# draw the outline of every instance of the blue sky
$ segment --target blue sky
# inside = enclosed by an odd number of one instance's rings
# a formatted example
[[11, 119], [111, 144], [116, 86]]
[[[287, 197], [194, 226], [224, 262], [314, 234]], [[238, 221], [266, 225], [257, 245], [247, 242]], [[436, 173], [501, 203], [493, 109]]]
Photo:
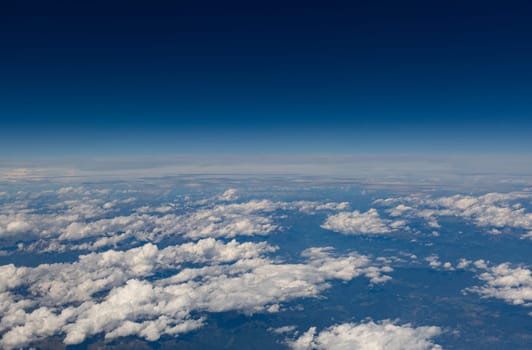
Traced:
[[223, 2], [97, 2], [85, 3], [31, 2], [2, 4], [0, 11], [0, 119], [0, 145], [3, 158], [59, 157], [66, 156], [114, 156], [202, 154], [283, 154], [446, 153], [529, 153], [532, 145], [532, 92], [532, 25], [529, 20], [532, 7], [528, 2], [411, 2], [382, 1], [369, 4], [358, 2]]

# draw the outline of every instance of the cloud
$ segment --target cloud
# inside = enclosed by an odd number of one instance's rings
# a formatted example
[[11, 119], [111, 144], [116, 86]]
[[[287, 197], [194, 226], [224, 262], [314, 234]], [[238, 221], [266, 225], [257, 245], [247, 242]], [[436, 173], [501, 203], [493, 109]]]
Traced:
[[[37, 238], [44, 238], [48, 239], [59, 235], [64, 232], [69, 225], [77, 222], [81, 223], [97, 219], [109, 213], [102, 205], [106, 202], [101, 198], [85, 197], [65, 200], [59, 197], [47, 199], [45, 206], [42, 202], [41, 196], [50, 196], [50, 193], [30, 194], [29, 198], [23, 192], [22, 198], [16, 197], [11, 201], [0, 206], [0, 238], [13, 237], [23, 240], [31, 240]], [[117, 200], [116, 203], [130, 203], [130, 199], [126, 200]], [[86, 196], [92, 196], [94, 193], [84, 190]]]
[[291, 203], [293, 207], [304, 213], [310, 214], [314, 214], [318, 211], [338, 211], [345, 210], [349, 208], [349, 202], [339, 202], [341, 203], [333, 202], [329, 202], [321, 204], [317, 202], [311, 201], [296, 201]]
[[[503, 228], [515, 228], [527, 230], [532, 230], [532, 213], [527, 213], [518, 200], [528, 199], [532, 198], [532, 192], [512, 192], [508, 193], [488, 193], [477, 197], [459, 194], [451, 196], [434, 198], [421, 195], [415, 195], [399, 198], [393, 198], [377, 200], [374, 204], [391, 205], [397, 205], [388, 211], [391, 216], [408, 218], [413, 217], [424, 218], [431, 227], [438, 228], [437, 217], [446, 216], [454, 216], [466, 219], [481, 227], [492, 227], [488, 232], [494, 234], [499, 234]], [[529, 234], [524, 234], [521, 238], [531, 238]]]
[[382, 234], [391, 232], [405, 225], [405, 221], [394, 221], [381, 218], [376, 209], [372, 208], [366, 212], [362, 213], [358, 211], [348, 212], [342, 212], [329, 216], [321, 227], [326, 229], [345, 234], [351, 234], [355, 235], [360, 234]]
[[7, 224], [5, 230], [9, 233], [13, 234], [14, 233], [22, 233], [30, 231], [32, 229], [32, 225], [24, 221], [18, 220], [14, 221], [12, 221]]
[[304, 350], [308, 349], [325, 350], [339, 350], [343, 349], [364, 350], [408, 350], [415, 350], [442, 349], [439, 345], [435, 344], [431, 339], [441, 334], [441, 328], [433, 326], [414, 327], [409, 324], [399, 325], [387, 320], [378, 323], [371, 321], [356, 324], [354, 323], [346, 323], [332, 326], [318, 333], [316, 327], [312, 327], [306, 332], [296, 339], [288, 342], [289, 346], [295, 350]]
[[226, 243], [209, 238], [192, 243], [192, 242], [160, 249], [156, 245], [149, 243], [142, 246], [125, 251], [118, 251], [112, 250], [80, 256], [77, 262], [69, 263], [43, 264], [33, 268], [27, 267], [16, 267], [12, 264], [0, 266], [0, 275], [3, 279], [0, 283], [0, 291], [5, 291], [16, 287], [27, 286], [32, 294], [38, 296], [41, 303], [53, 305], [89, 300], [92, 295], [123, 283], [129, 279], [149, 276], [158, 271], [179, 268], [181, 264], [186, 262], [197, 263], [213, 263], [227, 262], [258, 257], [265, 253], [273, 252], [277, 249], [264, 242], [256, 243], [239, 243], [234, 240]]
[[483, 297], [487, 297], [501, 299], [511, 304], [517, 305], [532, 306], [532, 270], [522, 267], [518, 267], [512, 268], [510, 263], [503, 263], [489, 268], [484, 261], [480, 261], [474, 265], [478, 268], [487, 270], [476, 277], [485, 283], [483, 285], [470, 288], [465, 291], [475, 292]]
[[532, 270], [524, 267], [512, 267], [511, 263], [507, 262], [492, 266], [485, 260], [481, 259], [473, 261], [462, 258], [458, 260], [454, 267], [450, 262], [441, 263], [437, 255], [431, 255], [425, 259], [433, 269], [444, 270], [465, 270], [477, 273], [476, 278], [485, 284], [468, 288], [463, 290], [464, 293], [470, 292], [478, 294], [484, 298], [495, 298], [503, 300], [510, 304], [521, 305], [528, 307], [532, 306]]
[[177, 236], [192, 240], [196, 240], [209, 237], [230, 239], [239, 236], [262, 236], [270, 234], [280, 228], [274, 221], [278, 211], [300, 211], [310, 215], [320, 211], [332, 211], [346, 209], [347, 203], [300, 201], [288, 202], [265, 200], [254, 200], [238, 203], [228, 203], [227, 199], [236, 200], [237, 193], [235, 189], [230, 189], [219, 195], [196, 203], [191, 207], [187, 207], [188, 202], [178, 203], [158, 203], [152, 206], [146, 204], [134, 209], [137, 199], [132, 197], [112, 198], [124, 194], [116, 191], [110, 192], [103, 189], [87, 189], [83, 187], [64, 187], [57, 190], [40, 194], [50, 197], [45, 208], [38, 209], [33, 201], [41, 202], [38, 194], [32, 199], [25, 198], [3, 205], [0, 217], [0, 238], [12, 238], [31, 243], [25, 245], [25, 250], [31, 252], [44, 252], [78, 250], [98, 250], [131, 239], [139, 241], [156, 243], [168, 237]]
[[272, 331], [277, 334], [282, 334], [295, 332], [294, 331], [298, 328], [294, 325], [290, 325], [288, 326], [284, 326], [272, 329], [269, 329]]
[[[440, 261], [438, 256], [434, 254], [425, 258], [425, 259], [429, 264], [430, 267], [434, 269], [439, 269], [439, 268], [450, 271], [455, 270], [451, 262], [448, 261], [443, 263]], [[458, 264], [456, 268], [462, 269], [468, 266], [469, 263], [464, 259], [461, 259]]]
[[[21, 347], [46, 336], [63, 335], [65, 344], [79, 344], [90, 336], [103, 333], [107, 339], [129, 335], [134, 335], [155, 341], [163, 334], [176, 335], [201, 326], [207, 313], [235, 310], [249, 314], [260, 312], [278, 312], [284, 302], [297, 298], [316, 297], [325, 289], [329, 288], [331, 280], [347, 281], [363, 275], [372, 283], [383, 283], [391, 278], [385, 274], [392, 271], [390, 267], [368, 257], [354, 253], [338, 256], [328, 247], [309, 248], [301, 253], [306, 262], [290, 265], [266, 256], [277, 249], [265, 243], [240, 243], [235, 240], [225, 243], [209, 238], [160, 249], [151, 243], [125, 251], [108, 251], [80, 256], [78, 261], [71, 263], [43, 264], [32, 268], [7, 265], [0, 267], [0, 306], [5, 317], [0, 321], [1, 345], [6, 348]], [[194, 263], [193, 267], [184, 267], [183, 263]]]

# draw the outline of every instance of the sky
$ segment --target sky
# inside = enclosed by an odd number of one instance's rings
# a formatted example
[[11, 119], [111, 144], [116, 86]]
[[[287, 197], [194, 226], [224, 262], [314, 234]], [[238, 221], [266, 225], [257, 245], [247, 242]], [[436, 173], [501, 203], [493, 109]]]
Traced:
[[116, 157], [194, 155], [315, 154], [341, 155], [382, 153], [437, 154], [529, 154], [532, 149], [532, 5], [529, 1], [270, 1], [266, 2], [174, 1], [84, 1], [29, 1], [3, 2], [0, 6], [0, 159], [18, 159], [74, 157]]

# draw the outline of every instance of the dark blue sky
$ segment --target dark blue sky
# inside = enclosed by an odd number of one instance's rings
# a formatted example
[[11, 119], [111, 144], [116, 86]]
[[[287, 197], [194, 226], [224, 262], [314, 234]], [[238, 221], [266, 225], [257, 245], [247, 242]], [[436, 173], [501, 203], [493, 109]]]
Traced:
[[233, 153], [335, 153], [400, 152], [530, 152], [532, 146], [532, 4], [528, 1], [344, 1], [265, 2], [185, 1], [160, 2], [112, 1], [39, 1], [3, 1], [0, 7], [0, 145], [3, 157], [83, 155]]

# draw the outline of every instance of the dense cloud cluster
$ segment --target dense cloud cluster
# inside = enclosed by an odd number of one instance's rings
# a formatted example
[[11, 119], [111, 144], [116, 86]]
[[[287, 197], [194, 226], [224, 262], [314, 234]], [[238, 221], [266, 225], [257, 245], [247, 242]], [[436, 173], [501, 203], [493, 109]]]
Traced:
[[[66, 187], [53, 191], [48, 191], [26, 195], [15, 195], [1, 207], [0, 222], [0, 239], [15, 239], [32, 243], [26, 246], [26, 250], [35, 252], [77, 250], [96, 250], [107, 247], [132, 239], [143, 242], [159, 242], [167, 237], [178, 236], [187, 239], [197, 239], [210, 237], [225, 238], [244, 236], [268, 235], [278, 228], [273, 219], [275, 212], [280, 210], [287, 211], [295, 210], [310, 214], [320, 211], [332, 211], [343, 210], [349, 207], [347, 203], [301, 201], [285, 202], [266, 200], [254, 200], [238, 203], [231, 203], [239, 197], [235, 189], [229, 189], [220, 195], [194, 202], [134, 206], [138, 199], [131, 197], [112, 199], [112, 195], [117, 195], [107, 190], [91, 190], [80, 187]], [[34, 205], [44, 197], [48, 197], [45, 210]]]
[[433, 342], [432, 338], [440, 334], [441, 330], [439, 327], [431, 326], [414, 327], [409, 324], [402, 325], [398, 325], [388, 320], [377, 323], [372, 321], [357, 324], [351, 323], [339, 324], [317, 332], [316, 327], [312, 327], [296, 339], [289, 342], [290, 347], [295, 350], [370, 350], [435, 350], [442, 348]]
[[[377, 265], [367, 257], [353, 253], [337, 257], [327, 248], [313, 248], [302, 252], [307, 262], [299, 264], [286, 264], [266, 258], [263, 253], [272, 252], [276, 249], [264, 243], [239, 243], [232, 241], [226, 244], [210, 239], [159, 249], [151, 244], [124, 252], [110, 251], [80, 257], [78, 261], [70, 264], [46, 264], [31, 268], [8, 265], [1, 268], [1, 313], [5, 316], [0, 323], [0, 331], [5, 332], [0, 342], [6, 348], [24, 345], [39, 338], [56, 334], [65, 334], [64, 343], [79, 344], [89, 336], [104, 332], [107, 339], [128, 335], [136, 335], [155, 341], [162, 334], [178, 334], [201, 326], [203, 317], [192, 317], [192, 312], [217, 312], [238, 310], [249, 313], [278, 311], [282, 302], [296, 298], [318, 296], [320, 291], [329, 287], [328, 280], [337, 279], [347, 281], [361, 275], [365, 276], [373, 283], [381, 283], [390, 278], [382, 274], [391, 271], [390, 267]], [[183, 262], [206, 263], [199, 267], [178, 268]], [[173, 273], [168, 277], [153, 279], [160, 271]], [[94, 295], [106, 291], [105, 297], [98, 298]]]
[[[106, 339], [135, 335], [154, 342], [162, 335], [176, 335], [201, 327], [210, 312], [238, 311], [248, 314], [260, 312], [280, 312], [285, 302], [298, 298], [318, 297], [321, 291], [330, 287], [332, 280], [347, 281], [363, 275], [373, 284], [385, 282], [391, 278], [385, 274], [394, 271], [381, 259], [375, 259], [352, 252], [337, 256], [331, 247], [316, 247], [303, 250], [299, 263], [287, 263], [273, 255], [279, 248], [264, 242], [239, 242], [233, 238], [239, 236], [266, 235], [277, 228], [272, 214], [280, 210], [296, 210], [309, 214], [319, 211], [346, 210], [347, 203], [323, 203], [306, 201], [278, 202], [267, 200], [253, 200], [237, 203], [231, 202], [238, 198], [236, 190], [230, 190], [211, 198], [190, 203], [188, 208], [172, 203], [138, 207], [135, 197], [107, 199], [108, 192], [96, 192], [73, 187], [68, 187], [44, 194], [57, 201], [48, 201], [45, 208], [32, 205], [39, 195], [34, 194], [5, 203], [0, 225], [4, 239], [15, 236], [24, 242], [23, 251], [99, 250], [79, 257], [74, 261], [30, 266], [0, 265], [0, 345], [4, 348], [20, 347], [50, 336], [62, 336], [65, 344], [79, 344], [94, 335], [103, 334]], [[184, 242], [160, 247], [161, 240], [173, 236], [179, 236]], [[135, 247], [123, 250], [105, 248], [126, 240]], [[130, 214], [121, 214], [126, 208]]]

